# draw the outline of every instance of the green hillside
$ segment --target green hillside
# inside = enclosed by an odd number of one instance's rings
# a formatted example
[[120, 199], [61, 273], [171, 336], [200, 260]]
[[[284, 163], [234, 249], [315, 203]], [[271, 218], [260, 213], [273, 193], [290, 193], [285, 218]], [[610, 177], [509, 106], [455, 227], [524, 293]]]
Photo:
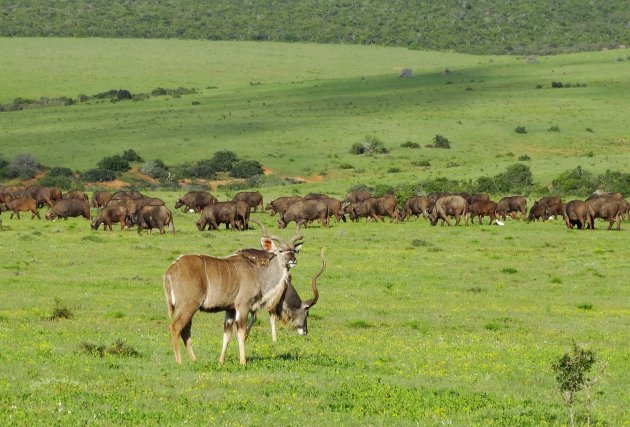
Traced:
[[436, 2], [420, 1], [339, 1], [305, 0], [288, 2], [273, 0], [223, 0], [208, 2], [189, 0], [159, 2], [142, 0], [133, 2], [124, 0], [104, 1], [67, 0], [51, 2], [24, 0], [7, 0], [0, 5], [0, 36], [143, 38], [166, 38], [216, 40], [245, 40], [295, 42], [371, 44], [434, 50], [450, 50], [473, 53], [551, 53], [609, 48], [630, 43], [630, 3], [620, 0], [600, 2], [585, 0], [552, 2], [537, 0], [524, 2], [483, 0], [474, 2], [454, 0]]
[[[2, 157], [6, 162], [22, 152], [32, 154], [47, 167], [66, 167], [78, 172], [94, 168], [101, 159], [133, 148], [147, 161], [158, 159], [171, 166], [211, 157], [218, 150], [232, 150], [241, 158], [259, 161], [276, 176], [325, 178], [327, 187], [343, 185], [341, 192], [353, 183], [386, 184], [411, 183], [438, 177], [471, 181], [483, 176], [493, 176], [524, 158], [537, 184], [547, 185], [562, 172], [580, 166], [597, 175], [609, 169], [627, 172], [630, 156], [627, 104], [630, 94], [630, 61], [615, 61], [626, 50], [545, 57], [533, 62], [525, 58], [481, 56], [410, 51], [405, 49], [354, 46], [269, 43], [82, 39], [0, 39], [5, 56], [0, 69], [5, 78], [0, 83], [3, 105], [11, 105], [13, 98], [45, 99], [68, 97], [74, 105], [24, 106], [22, 110], [0, 112]], [[116, 102], [105, 100], [81, 101], [80, 94], [93, 95], [113, 89], [146, 94], [157, 88], [181, 87], [198, 89], [195, 95], [159, 96]], [[351, 154], [352, 145], [377, 138], [390, 153], [371, 156]], [[449, 150], [427, 148], [438, 133], [452, 142]], [[399, 78], [401, 67], [414, 69], [413, 78]], [[515, 133], [516, 127], [525, 127], [527, 134]], [[551, 88], [553, 83], [563, 83], [563, 88]]]

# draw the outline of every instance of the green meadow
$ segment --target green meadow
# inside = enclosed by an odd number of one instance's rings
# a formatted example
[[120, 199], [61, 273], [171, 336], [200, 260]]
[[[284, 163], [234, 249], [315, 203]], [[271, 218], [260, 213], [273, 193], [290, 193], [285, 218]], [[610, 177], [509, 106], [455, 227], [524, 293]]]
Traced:
[[[198, 362], [176, 365], [170, 343], [161, 274], [180, 253], [203, 253], [224, 257], [243, 247], [259, 247], [260, 230], [197, 232], [197, 215], [174, 211], [176, 234], [138, 236], [135, 230], [92, 231], [87, 220], [49, 221], [0, 215], [0, 423], [4, 425], [170, 425], [186, 423], [217, 425], [568, 425], [568, 415], [551, 366], [576, 343], [596, 352], [595, 373], [603, 369], [603, 379], [594, 387], [593, 425], [630, 425], [630, 364], [628, 220], [619, 231], [607, 231], [603, 221], [593, 230], [568, 230], [559, 219], [536, 224], [509, 220], [502, 226], [432, 227], [424, 220], [399, 223], [333, 223], [327, 228], [315, 225], [302, 231], [306, 242], [292, 275], [300, 296], [310, 298], [310, 276], [319, 269], [319, 250], [324, 247], [329, 267], [320, 280], [320, 302], [310, 311], [308, 336], [300, 337], [290, 326], [280, 326], [278, 343], [272, 343], [267, 313], [261, 313], [247, 341], [248, 365], [239, 367], [236, 341], [231, 342], [225, 364], [219, 365], [223, 314], [196, 314], [192, 332]], [[0, 105], [14, 99], [90, 95], [116, 88], [146, 94], [157, 88], [199, 88], [198, 94], [133, 101], [80, 103], [0, 113], [0, 156], [7, 160], [20, 153], [30, 153], [47, 166], [64, 166], [83, 172], [103, 158], [132, 148], [147, 160], [160, 159], [169, 165], [211, 157], [215, 151], [227, 149], [260, 162], [278, 176], [308, 178], [309, 183], [259, 189], [267, 201], [282, 195], [318, 191], [341, 199], [352, 184], [411, 184], [427, 178], [473, 179], [497, 174], [526, 154], [535, 182], [546, 185], [562, 172], [579, 166], [599, 174], [609, 169], [628, 172], [630, 72], [627, 50], [540, 57], [480, 56], [364, 46], [146, 40], [0, 38]], [[368, 137], [377, 137], [391, 150], [388, 155], [355, 156], [348, 149]], [[277, 230], [277, 217], [261, 212], [252, 214], [286, 239], [294, 230]], [[426, 148], [437, 133], [449, 137], [451, 150]], [[177, 192], [157, 191], [170, 209], [186, 189]], [[578, 423], [586, 424], [584, 403], [575, 402]], [[399, 78], [400, 68], [413, 68], [413, 78]], [[217, 190], [220, 200], [233, 197], [234, 191]], [[550, 88], [557, 81], [581, 87]], [[419, 143], [418, 149], [400, 147], [406, 141]], [[527, 134], [516, 134], [516, 126], [526, 126]], [[418, 160], [429, 160], [431, 166], [415, 166]]]

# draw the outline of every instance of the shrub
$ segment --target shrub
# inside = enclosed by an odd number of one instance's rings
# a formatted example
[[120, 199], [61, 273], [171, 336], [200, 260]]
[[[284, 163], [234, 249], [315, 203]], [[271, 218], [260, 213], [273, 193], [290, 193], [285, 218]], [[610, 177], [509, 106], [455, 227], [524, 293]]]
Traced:
[[264, 173], [262, 165], [260, 162], [252, 160], [242, 160], [237, 162], [231, 167], [230, 172], [231, 175], [236, 178], [248, 178], [256, 175], [260, 175]]
[[86, 171], [82, 173], [80, 177], [83, 181], [94, 182], [100, 182], [113, 181], [116, 177], [116, 172], [109, 170], [100, 168], [91, 169]]
[[352, 165], [348, 163], [343, 163], [339, 165], [340, 169], [352, 169], [354, 168], [353, 165]]
[[49, 174], [38, 180], [38, 184], [47, 187], [58, 187], [64, 190], [68, 190], [76, 187], [74, 180], [67, 176], [52, 176]]
[[169, 174], [168, 169], [165, 165], [161, 160], [154, 160], [145, 163], [140, 169], [141, 172], [155, 179], [161, 179], [167, 177]]
[[115, 155], [110, 157], [105, 157], [98, 162], [97, 165], [100, 169], [112, 171], [117, 172], [127, 172], [130, 168], [129, 162], [119, 155]]
[[526, 127], [524, 126], [518, 126], [515, 128], [515, 132], [519, 134], [526, 134], [527, 132]]
[[351, 154], [363, 154], [367, 155], [380, 154], [387, 154], [389, 151], [385, 146], [383, 142], [378, 138], [374, 136], [366, 136], [364, 143], [357, 143], [353, 144], [350, 150]]
[[517, 163], [507, 167], [506, 171], [493, 177], [481, 177], [477, 179], [475, 191], [486, 193], [497, 193], [522, 192], [531, 188], [533, 184], [533, 179], [531, 171], [527, 165], [521, 163]]
[[29, 154], [18, 154], [5, 168], [5, 175], [9, 178], [15, 178], [28, 179], [32, 178], [43, 169], [42, 165], [38, 163], [37, 159], [33, 156]]
[[595, 177], [589, 172], [585, 170], [579, 165], [575, 168], [564, 172], [557, 177], [552, 182], [553, 190], [563, 194], [567, 194], [585, 196], [591, 194], [596, 189], [597, 185]]
[[122, 158], [128, 162], [140, 162], [144, 160], [132, 149], [127, 149], [129, 150], [124, 151], [122, 157]]
[[522, 155], [518, 157], [518, 160], [521, 161], [527, 161], [531, 160], [531, 157], [529, 155], [525, 154], [526, 155]]
[[402, 170], [398, 167], [390, 167], [387, 171], [387, 173], [400, 173], [401, 171]]
[[48, 318], [48, 320], [71, 319], [75, 316], [70, 309], [63, 303], [63, 301], [58, 298], [55, 298], [55, 305], [51, 314]]
[[557, 82], [553, 81], [555, 82], [551, 82], [551, 87], [554, 88], [562, 88], [563, 86], [562, 82]]
[[630, 193], [630, 173], [625, 173], [618, 171], [613, 171], [607, 170], [603, 175], [599, 175], [596, 180], [597, 188], [610, 193], [621, 193], [627, 197]]
[[182, 170], [183, 174], [187, 177], [191, 177], [209, 179], [215, 179], [217, 171], [211, 159], [206, 159], [198, 162], [187, 169]]
[[48, 176], [55, 177], [69, 177], [73, 176], [73, 173], [71, 169], [66, 167], [52, 167], [48, 173]]
[[433, 139], [433, 147], [436, 148], [450, 149], [450, 141], [445, 137], [441, 135], [437, 134]]
[[419, 160], [413, 161], [410, 163], [414, 166], [418, 166], [427, 167], [431, 166], [431, 164], [429, 160], [423, 159], [424, 160]]
[[546, 130], [549, 132], [560, 132], [560, 129], [558, 125], [554, 125], [552, 126]]
[[408, 148], [417, 149], [421, 148], [420, 144], [411, 141], [407, 141], [401, 144], [402, 149], [403, 148]]

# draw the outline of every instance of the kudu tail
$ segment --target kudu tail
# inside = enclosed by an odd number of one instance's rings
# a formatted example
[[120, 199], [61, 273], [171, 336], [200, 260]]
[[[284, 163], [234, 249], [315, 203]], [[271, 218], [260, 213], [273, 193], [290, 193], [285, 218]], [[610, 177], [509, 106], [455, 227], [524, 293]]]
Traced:
[[172, 286], [170, 275], [166, 273], [163, 278], [163, 281], [168, 312], [169, 318], [172, 318], [174, 312], [175, 306], [174, 296]]

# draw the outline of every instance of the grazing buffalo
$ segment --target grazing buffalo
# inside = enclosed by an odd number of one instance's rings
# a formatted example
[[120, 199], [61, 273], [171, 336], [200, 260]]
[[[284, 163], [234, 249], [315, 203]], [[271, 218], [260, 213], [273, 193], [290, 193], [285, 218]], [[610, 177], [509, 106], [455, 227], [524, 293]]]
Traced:
[[109, 191], [103, 190], [101, 191], [95, 191], [93, 194], [91, 202], [91, 206], [95, 208], [101, 208], [107, 205], [108, 202], [112, 199], [112, 195]]
[[251, 206], [247, 203], [243, 201], [237, 201], [235, 202], [237, 209], [236, 224], [238, 229], [242, 231], [249, 229], [250, 212]]
[[17, 199], [24, 196], [24, 191], [25, 193], [26, 187], [24, 186], [7, 186], [2, 189], [1, 193], [11, 195], [13, 199]]
[[481, 201], [490, 201], [490, 198], [488, 194], [482, 194], [476, 193], [469, 196], [471, 197], [467, 200], [469, 206], [473, 204], [474, 203]]
[[134, 199], [136, 206], [136, 210], [137, 210], [145, 206], [165, 206], [165, 202], [162, 199], [158, 198], [143, 197], [143, 198]]
[[128, 198], [124, 198], [116, 199], [112, 198], [105, 206], [106, 207], [120, 206], [124, 208], [128, 213], [128, 214], [133, 216], [137, 210], [137, 199]]
[[247, 203], [252, 210], [257, 211], [259, 205], [261, 209], [264, 209], [263, 204], [263, 196], [258, 192], [238, 192], [234, 197], [232, 201], [235, 202], [241, 201]]
[[0, 204], [3, 204], [11, 202], [14, 198], [10, 193], [0, 193]]
[[544, 219], [548, 218], [551, 216], [555, 217], [559, 215], [563, 215], [564, 207], [561, 201], [561, 197], [553, 196], [551, 197], [545, 197], [539, 200], [534, 204], [539, 204], [544, 210]]
[[613, 224], [617, 224], [617, 230], [620, 230], [621, 216], [621, 200], [613, 195], [603, 195], [588, 199], [586, 202], [587, 208], [587, 224], [589, 228], [594, 229], [594, 222], [595, 218], [601, 218], [607, 220], [609, 223], [608, 230], [612, 229]]
[[[225, 224], [226, 228], [230, 228], [233, 230], [240, 229], [239, 225], [237, 225], [237, 220], [239, 217], [239, 205], [235, 202], [229, 201], [227, 202], [218, 202], [207, 206], [203, 208], [200, 219], [197, 222], [197, 227], [199, 231], [204, 231], [207, 225], [209, 230], [217, 230], [221, 224]], [[245, 208], [249, 213], [249, 205], [245, 204]], [[242, 212], [243, 206], [240, 207]]]
[[463, 216], [466, 226], [467, 224], [467, 212], [468, 206], [465, 198], [458, 195], [452, 195], [450, 196], [444, 196], [437, 199], [431, 213], [431, 225], [435, 226], [439, 219], [451, 226], [449, 219], [449, 216], [455, 216], [455, 225], [458, 225]]
[[584, 229], [586, 224], [587, 216], [587, 207], [586, 203], [580, 200], [573, 200], [564, 205], [563, 217], [568, 228], [571, 229], [576, 225], [578, 226], [578, 229]]
[[91, 221], [90, 208], [87, 200], [69, 198], [71, 199], [63, 199], [59, 201], [50, 209], [46, 215], [46, 219], [51, 220], [58, 218], [62, 218], [66, 221], [68, 217], [77, 217], [82, 216]]
[[323, 199], [329, 198], [329, 196], [325, 194], [317, 193], [310, 193], [305, 196], [304, 195], [304, 200], [308, 200]]
[[420, 218], [420, 214], [421, 215], [428, 219], [428, 211], [430, 203], [428, 197], [422, 196], [417, 196], [408, 198], [403, 209], [401, 210], [400, 215], [400, 219], [404, 220], [413, 216]]
[[547, 215], [545, 206], [541, 205], [539, 202], [535, 202], [533, 206], [530, 209], [528, 220], [530, 222], [538, 220], [544, 221]]
[[49, 188], [39, 185], [36, 186], [29, 187], [24, 191], [25, 196], [31, 197], [36, 200], [38, 209], [46, 205], [52, 208], [53, 204], [51, 193]]
[[328, 226], [328, 217], [329, 210], [328, 206], [324, 201], [316, 199], [310, 200], [303, 200], [293, 204], [284, 212], [278, 222], [279, 228], [284, 229], [292, 220], [299, 224], [311, 221], [320, 220], [323, 226]]
[[164, 234], [165, 227], [168, 227], [175, 235], [175, 229], [172, 214], [165, 206], [151, 206], [149, 205], [137, 210], [135, 215], [127, 215], [126, 220], [126, 225], [130, 227], [137, 224], [138, 230], [138, 234], [141, 234], [142, 230], [146, 229], [149, 235], [152, 234], [152, 229], [158, 227], [160, 234]]
[[38, 219], [42, 219], [41, 218], [37, 209], [37, 204], [36, 200], [30, 197], [21, 197], [16, 199], [12, 200], [7, 203], [3, 203], [0, 207], [0, 212], [8, 211], [12, 211], [10, 218], [11, 220], [15, 214], [19, 220], [20, 216], [19, 212], [26, 212], [31, 211], [33, 220], [37, 215]]
[[127, 210], [121, 206], [111, 206], [107, 207], [100, 209], [94, 221], [92, 222], [91, 227], [92, 229], [97, 230], [102, 223], [105, 231], [109, 226], [109, 230], [112, 231], [112, 223], [120, 223], [121, 231], [124, 230], [126, 223], [126, 217], [128, 214]]
[[89, 199], [88, 195], [84, 192], [79, 190], [72, 190], [67, 193], [63, 195], [63, 199], [70, 199], [83, 200], [89, 203]]
[[392, 222], [398, 222], [399, 216], [396, 206], [396, 200], [390, 196], [386, 196], [382, 197], [373, 197], [365, 200], [353, 209], [351, 215], [351, 219], [362, 217], [368, 217], [373, 219], [376, 221], [384, 221], [384, 216], [389, 216], [392, 220]]
[[480, 225], [482, 224], [482, 220], [484, 216], [488, 216], [490, 219], [490, 226], [495, 220], [499, 219], [496, 211], [497, 207], [497, 203], [493, 201], [489, 200], [478, 200], [469, 205], [468, 211], [471, 218], [471, 223], [475, 224], [474, 223], [474, 218], [477, 217]]
[[512, 219], [517, 219], [517, 215], [520, 214], [524, 218], [527, 214], [527, 203], [525, 197], [521, 196], [506, 196], [501, 199], [497, 204], [497, 213], [504, 221], [509, 213]]
[[191, 191], [180, 198], [176, 200], [175, 206], [176, 210], [183, 206], [184, 206], [187, 211], [192, 209], [196, 212], [201, 212], [205, 207], [218, 202], [217, 198], [208, 192], [202, 191]]
[[360, 203], [369, 198], [373, 197], [371, 193], [368, 189], [363, 188], [359, 189], [347, 193], [343, 201], [344, 204], [356, 203]]
[[280, 197], [268, 203], [267, 208], [271, 211], [269, 215], [274, 216], [277, 212], [282, 216], [291, 205], [300, 201], [305, 200], [300, 196], [283, 196], [285, 197]]
[[338, 223], [340, 221], [346, 222], [344, 211], [342, 209], [342, 202], [336, 199], [332, 198], [322, 198], [318, 199], [325, 203], [328, 207], [328, 217], [332, 217], [334, 216]]

